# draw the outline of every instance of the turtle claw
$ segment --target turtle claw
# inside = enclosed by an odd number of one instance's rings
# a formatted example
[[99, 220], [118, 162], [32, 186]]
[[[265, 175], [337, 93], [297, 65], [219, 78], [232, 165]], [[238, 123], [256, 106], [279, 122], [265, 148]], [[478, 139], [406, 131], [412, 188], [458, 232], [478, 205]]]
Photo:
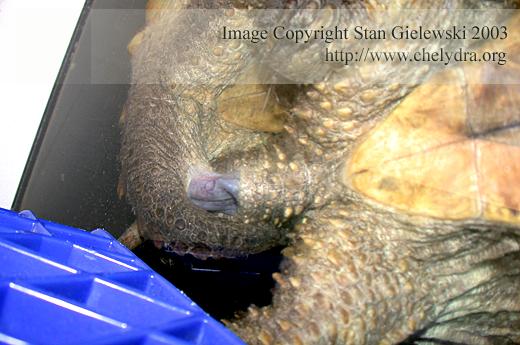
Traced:
[[220, 212], [232, 215], [236, 214], [238, 203], [239, 179], [235, 177], [211, 173], [198, 175], [192, 178], [188, 187], [188, 196], [192, 203], [198, 207], [210, 212]]
[[132, 250], [139, 246], [142, 242], [140, 232], [136, 221], [118, 238], [118, 241], [131, 250]]

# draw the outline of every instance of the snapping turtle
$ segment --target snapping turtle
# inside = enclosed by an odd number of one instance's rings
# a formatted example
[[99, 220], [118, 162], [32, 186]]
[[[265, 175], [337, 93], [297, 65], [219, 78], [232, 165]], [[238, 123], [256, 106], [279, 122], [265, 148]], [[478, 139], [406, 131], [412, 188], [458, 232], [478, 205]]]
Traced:
[[[137, 214], [139, 233], [175, 251], [203, 257], [234, 256], [258, 252], [279, 244], [288, 244], [280, 272], [273, 275], [277, 284], [270, 307], [250, 307], [247, 313], [227, 324], [249, 344], [392, 344], [407, 340], [427, 344], [520, 344], [520, 195], [517, 188], [520, 177], [520, 88], [517, 81], [520, 74], [520, 36], [512, 31], [508, 39], [486, 48], [508, 48], [510, 59], [506, 67], [494, 67], [488, 64], [462, 65], [439, 71], [404, 64], [357, 66], [350, 68], [324, 67], [322, 83], [290, 87], [287, 93], [279, 86], [242, 86], [236, 81], [265, 67], [255, 65], [255, 50], [248, 44], [223, 45], [209, 33], [225, 24], [250, 24], [247, 17], [236, 16], [232, 9], [204, 24], [195, 16], [149, 15], [149, 24], [132, 45], [134, 78], [123, 120], [122, 185]], [[193, 7], [221, 6], [241, 8], [244, 2], [152, 2], [152, 6]], [[449, 1], [435, 6], [489, 8], [510, 3]], [[365, 3], [352, 16], [365, 16], [371, 9], [390, 5], [382, 1]], [[182, 71], [171, 64], [195, 56], [200, 57]], [[444, 11], [430, 23], [451, 22], [453, 14]], [[430, 2], [404, 1], [401, 7], [426, 8]], [[520, 17], [516, 14], [508, 26], [512, 30], [520, 27]], [[303, 59], [296, 60], [295, 70], [309, 68]], [[186, 83], [173, 83], [171, 76], [186, 78]], [[273, 6], [261, 1], [253, 1], [253, 7]], [[296, 8], [311, 6], [297, 1], [290, 4]], [[504, 85], [493, 81], [495, 75], [501, 75]], [[252, 108], [251, 117], [242, 114]], [[311, 2], [312, 7], [328, 4]]]

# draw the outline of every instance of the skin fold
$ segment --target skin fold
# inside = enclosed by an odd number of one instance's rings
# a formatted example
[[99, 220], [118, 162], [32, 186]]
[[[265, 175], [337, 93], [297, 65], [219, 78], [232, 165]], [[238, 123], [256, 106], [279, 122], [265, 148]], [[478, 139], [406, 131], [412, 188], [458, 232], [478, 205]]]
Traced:
[[[437, 73], [433, 68], [403, 64], [388, 66], [380, 64], [347, 68], [319, 66], [316, 73], [323, 76], [323, 81], [310, 85], [291, 85], [291, 98], [274, 89], [263, 90], [269, 95], [276, 94], [276, 102], [287, 111], [282, 130], [260, 130], [227, 121], [219, 111], [219, 97], [233, 86], [241, 75], [256, 68], [277, 71], [264, 56], [268, 53], [246, 43], [222, 45], [212, 33], [222, 26], [252, 26], [251, 17], [235, 15], [231, 9], [244, 8], [244, 2], [194, 1], [167, 5], [191, 8], [229, 8], [225, 15], [213, 17], [209, 23], [192, 16], [156, 15], [148, 24], [133, 47], [133, 80], [123, 121], [122, 176], [125, 192], [137, 216], [140, 235], [166, 245], [174, 251], [202, 257], [231, 257], [260, 252], [280, 244], [287, 244], [280, 272], [273, 275], [276, 282], [272, 305], [261, 308], [251, 306], [247, 312], [227, 322], [228, 326], [249, 344], [394, 344], [410, 339], [418, 344], [520, 344], [520, 235], [518, 223], [495, 221], [487, 218], [451, 219], [407, 212], [369, 197], [344, 178], [360, 145], [420, 83]], [[448, 0], [444, 2], [417, 1], [354, 3], [332, 3], [340, 7], [353, 7], [352, 18], [335, 18], [340, 22], [366, 19], [370, 9], [388, 6], [408, 8], [490, 8], [512, 7], [514, 3]], [[273, 75], [288, 81], [295, 74], [310, 69], [305, 58], [313, 50], [312, 46], [292, 52], [295, 62], [285, 76]], [[325, 8], [333, 2], [289, 2], [293, 9]], [[454, 21], [453, 12], [447, 11], [427, 20], [433, 26]], [[257, 8], [279, 8], [285, 4], [254, 1], [247, 4]], [[198, 56], [187, 68], [177, 69], [171, 61], [181, 61]], [[291, 48], [281, 45], [265, 49], [280, 52]], [[375, 26], [384, 22], [385, 18], [373, 18]], [[303, 18], [318, 21], [324, 18]]]

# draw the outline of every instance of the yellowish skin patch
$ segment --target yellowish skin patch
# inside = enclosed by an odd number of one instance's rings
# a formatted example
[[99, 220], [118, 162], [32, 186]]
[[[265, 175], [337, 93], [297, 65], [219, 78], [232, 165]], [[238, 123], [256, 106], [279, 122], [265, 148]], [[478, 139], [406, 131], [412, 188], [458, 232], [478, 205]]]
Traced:
[[268, 132], [280, 132], [284, 129], [286, 113], [276, 100], [269, 88], [264, 85], [254, 84], [237, 84], [225, 90], [218, 100], [218, 112], [223, 119], [237, 126], [253, 130]]

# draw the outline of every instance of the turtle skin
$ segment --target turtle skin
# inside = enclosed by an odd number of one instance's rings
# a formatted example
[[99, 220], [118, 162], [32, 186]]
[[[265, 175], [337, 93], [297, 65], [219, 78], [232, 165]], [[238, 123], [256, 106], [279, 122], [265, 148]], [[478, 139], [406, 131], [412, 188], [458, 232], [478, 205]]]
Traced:
[[[139, 233], [178, 252], [204, 257], [236, 256], [259, 252], [280, 244], [287, 244], [280, 270], [272, 276], [277, 282], [270, 307], [254, 307], [226, 324], [249, 344], [393, 344], [405, 341], [426, 344], [520, 344], [520, 271], [519, 193], [514, 192], [520, 176], [518, 89], [515, 83], [495, 85], [481, 79], [490, 74], [486, 67], [458, 67], [439, 72], [426, 67], [372, 65], [347, 68], [319, 67], [324, 82], [291, 87], [290, 97], [278, 90], [271, 106], [262, 108], [264, 121], [256, 122], [233, 113], [246, 93], [241, 86], [232, 86], [242, 75], [255, 72], [258, 53], [247, 43], [224, 46], [209, 33], [225, 24], [246, 26], [250, 18], [235, 15], [233, 8], [243, 8], [244, 2], [219, 2], [167, 3], [186, 8], [227, 7], [225, 14], [203, 24], [193, 16], [171, 17], [167, 13], [153, 16], [133, 47], [133, 82], [123, 119], [122, 178], [125, 192], [137, 215]], [[447, 1], [434, 6], [483, 8], [515, 5], [510, 3]], [[368, 14], [370, 9], [396, 4], [383, 2], [362, 3], [351, 21]], [[199, 56], [190, 69], [176, 69], [170, 62], [195, 56]], [[294, 2], [295, 8], [328, 7], [330, 2]], [[430, 19], [432, 25], [454, 21], [451, 11]], [[519, 76], [519, 62], [513, 58], [505, 74]], [[513, 52], [520, 52], [518, 34], [506, 43]], [[433, 3], [412, 1], [400, 4], [418, 9]], [[248, 4], [255, 7], [283, 6], [259, 1]], [[292, 70], [308, 69], [302, 57]], [[272, 94], [269, 87], [261, 88], [265, 98]], [[509, 27], [520, 27], [517, 15]], [[245, 103], [258, 108], [256, 101], [249, 100]], [[172, 83], [180, 78], [191, 83]], [[333, 4], [348, 7], [353, 3]], [[305, 49], [294, 54], [309, 54]], [[280, 121], [280, 109], [286, 109]]]

